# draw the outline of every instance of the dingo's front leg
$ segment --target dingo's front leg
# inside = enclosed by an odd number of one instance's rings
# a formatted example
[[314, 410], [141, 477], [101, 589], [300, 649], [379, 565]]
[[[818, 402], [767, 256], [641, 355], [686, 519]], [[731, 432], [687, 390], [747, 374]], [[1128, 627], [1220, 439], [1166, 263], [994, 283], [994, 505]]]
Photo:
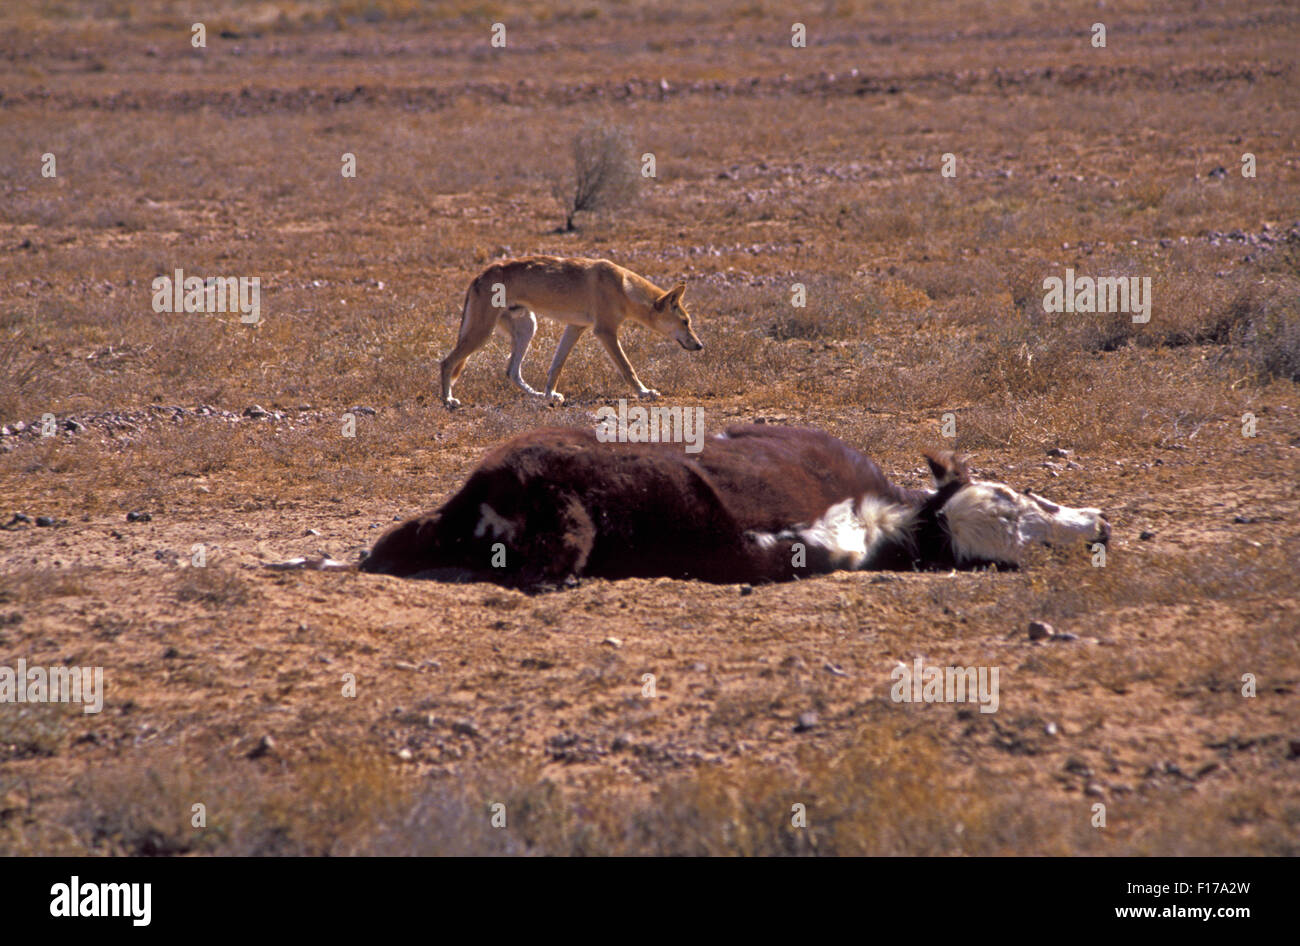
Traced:
[[614, 331], [607, 329], [595, 328], [595, 334], [624, 378], [636, 391], [639, 397], [646, 398], [656, 398], [660, 396], [658, 391], [644, 386], [626, 356]]
[[562, 404], [564, 400], [563, 396], [556, 391], [556, 385], [566, 360], [575, 344], [587, 329], [586, 325], [568, 325], [565, 330], [559, 342], [548, 373], [545, 389], [545, 396], [557, 404]]

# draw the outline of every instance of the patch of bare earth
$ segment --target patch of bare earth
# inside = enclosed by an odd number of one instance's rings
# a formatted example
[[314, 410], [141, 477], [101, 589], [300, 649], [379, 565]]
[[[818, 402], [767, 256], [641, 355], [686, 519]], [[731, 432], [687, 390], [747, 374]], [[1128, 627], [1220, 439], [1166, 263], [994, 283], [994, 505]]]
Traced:
[[[992, 24], [983, 5], [838, 4], [795, 50], [779, 3], [576, 6], [520, 14], [505, 51], [488, 46], [491, 18], [470, 4], [422, 12], [383, 2], [325, 17], [311, 5], [215, 4], [204, 51], [153, 1], [112, 22], [95, 20], [99, 5], [17, 3], [0, 18], [0, 664], [103, 666], [105, 709], [0, 702], [0, 851], [15, 853], [1300, 854], [1300, 536], [1299, 128], [1294, 58], [1300, 13], [1264, 0], [1166, 11], [1140, 3], [1107, 4], [1108, 48], [1088, 43], [1096, 8], [1005, 4]], [[668, 287], [682, 278], [706, 350], [695, 355], [633, 329], [624, 342], [637, 372], [672, 404], [703, 407], [708, 429], [757, 420], [822, 426], [869, 453], [900, 483], [924, 485], [923, 448], [956, 446], [987, 476], [1109, 514], [1115, 533], [1103, 567], [1087, 549], [1046, 551], [1015, 573], [834, 575], [755, 589], [673, 581], [591, 581], [551, 594], [261, 566], [300, 555], [355, 560], [394, 519], [433, 507], [461, 484], [487, 446], [539, 424], [591, 425], [595, 408], [625, 393], [602, 351], [584, 339], [565, 368], [562, 409], [537, 408], [506, 382], [501, 338], [469, 361], [454, 414], [438, 406], [437, 361], [451, 347], [467, 281], [498, 254], [607, 255]], [[591, 116], [622, 126], [659, 167], [633, 207], [580, 219], [568, 235], [548, 181], [566, 167], [572, 134]], [[173, 271], [261, 276], [264, 323], [244, 326], [235, 315], [154, 313], [150, 282]], [[1042, 280], [1065, 271], [1153, 277], [1152, 320], [1042, 312]], [[928, 665], [998, 667], [1000, 706], [894, 703], [890, 670], [920, 658]], [[537, 386], [560, 331], [545, 324], [523, 373]], [[1050, 622], [1057, 637], [1031, 641], [1029, 622]], [[41, 178], [38, 155], [57, 155], [58, 177]], [[357, 154], [358, 177], [339, 176], [342, 153]], [[491, 804], [505, 804], [510, 827], [491, 828]], [[809, 827], [790, 827], [791, 805], [807, 805]], [[957, 155], [957, 177], [940, 177], [942, 154]]]

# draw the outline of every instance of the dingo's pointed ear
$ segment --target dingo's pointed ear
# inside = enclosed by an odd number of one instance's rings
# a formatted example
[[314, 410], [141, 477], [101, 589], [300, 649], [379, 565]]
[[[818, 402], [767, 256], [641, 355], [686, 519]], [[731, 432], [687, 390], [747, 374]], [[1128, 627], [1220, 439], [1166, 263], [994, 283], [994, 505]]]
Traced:
[[665, 293], [657, 300], [656, 305], [662, 308], [666, 308], [680, 301], [681, 298], [685, 291], [686, 287], [684, 283], [679, 283], [670, 290]]

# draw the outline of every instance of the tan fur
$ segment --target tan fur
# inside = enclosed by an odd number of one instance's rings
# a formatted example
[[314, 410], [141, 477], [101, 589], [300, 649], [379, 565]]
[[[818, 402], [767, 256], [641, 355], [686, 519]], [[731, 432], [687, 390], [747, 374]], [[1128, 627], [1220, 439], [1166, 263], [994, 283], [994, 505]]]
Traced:
[[[457, 343], [441, 364], [441, 394], [448, 408], [460, 406], [451, 391], [469, 356], [483, 346], [498, 327], [512, 339], [512, 351], [506, 375], [527, 394], [560, 403], [564, 399], [555, 389], [562, 368], [575, 343], [590, 328], [624, 378], [641, 397], [658, 398], [658, 392], [642, 384], [623, 351], [616, 334], [625, 321], [631, 321], [678, 342], [685, 350], [697, 351], [704, 347], [692, 330], [690, 316], [680, 302], [686, 286], [682, 283], [665, 292], [643, 277], [606, 259], [534, 256], [495, 262], [475, 278], [468, 289]], [[548, 373], [545, 392], [538, 392], [523, 381], [520, 369], [537, 327], [538, 314], [566, 324]], [[503, 298], [493, 287], [504, 287]]]

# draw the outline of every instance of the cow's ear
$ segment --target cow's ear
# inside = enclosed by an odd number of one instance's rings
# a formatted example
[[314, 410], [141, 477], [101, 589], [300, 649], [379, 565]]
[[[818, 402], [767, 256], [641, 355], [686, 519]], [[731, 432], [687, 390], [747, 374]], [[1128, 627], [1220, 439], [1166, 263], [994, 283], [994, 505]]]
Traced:
[[925, 457], [938, 487], [942, 487], [954, 482], [967, 483], [971, 481], [971, 475], [965, 460], [952, 451], [926, 451]]

